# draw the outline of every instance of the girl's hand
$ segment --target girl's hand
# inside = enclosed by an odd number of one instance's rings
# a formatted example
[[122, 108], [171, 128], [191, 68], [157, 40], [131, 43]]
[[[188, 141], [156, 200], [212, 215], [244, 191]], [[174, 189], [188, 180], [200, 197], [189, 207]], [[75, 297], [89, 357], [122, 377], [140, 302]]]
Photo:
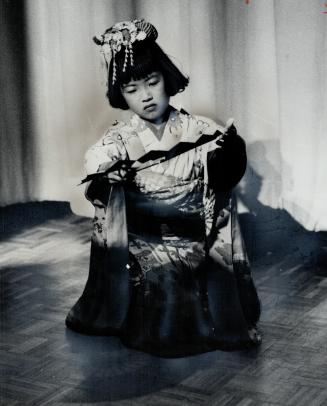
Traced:
[[106, 176], [110, 184], [114, 184], [124, 182], [126, 179], [126, 175], [127, 171], [120, 169], [122, 170], [119, 170], [106, 174]]
[[229, 118], [227, 121], [222, 133], [216, 140], [217, 148], [223, 148], [225, 139], [224, 141], [225, 136], [236, 135], [237, 135], [237, 132], [235, 126], [233, 125], [234, 121], [234, 118]]
[[131, 168], [126, 165], [123, 165], [119, 170], [107, 173], [106, 176], [110, 184], [115, 184], [125, 182], [131, 179], [134, 175], [135, 170]]

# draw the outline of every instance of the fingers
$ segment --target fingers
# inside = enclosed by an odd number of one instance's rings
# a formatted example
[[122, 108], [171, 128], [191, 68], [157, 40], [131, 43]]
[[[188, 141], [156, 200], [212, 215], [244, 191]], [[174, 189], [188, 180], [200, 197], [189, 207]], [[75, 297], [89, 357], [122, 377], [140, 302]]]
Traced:
[[126, 166], [122, 166], [119, 170], [107, 173], [107, 178], [111, 184], [119, 183], [121, 182], [125, 182], [131, 179], [135, 174], [135, 170], [130, 168]]
[[223, 134], [217, 138], [216, 142], [217, 148], [222, 148], [222, 147], [224, 143], [223, 135], [225, 134]]
[[121, 176], [120, 176], [118, 171], [116, 171], [107, 174], [107, 178], [109, 182], [109, 183], [113, 184], [122, 182], [123, 180]]
[[237, 131], [235, 126], [233, 125], [234, 119], [229, 119], [226, 124], [225, 129], [224, 127], [223, 132], [216, 140], [217, 149], [225, 147], [226, 148], [229, 143], [230, 139], [237, 135]]

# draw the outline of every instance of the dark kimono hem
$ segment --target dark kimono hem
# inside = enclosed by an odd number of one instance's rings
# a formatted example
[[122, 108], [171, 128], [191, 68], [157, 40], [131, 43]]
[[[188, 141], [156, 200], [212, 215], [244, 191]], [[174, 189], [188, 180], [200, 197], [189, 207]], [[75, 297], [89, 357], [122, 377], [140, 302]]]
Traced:
[[121, 342], [127, 347], [137, 351], [144, 352], [158, 357], [167, 358], [180, 358], [188, 356], [192, 356], [219, 350], [229, 352], [246, 350], [260, 346], [260, 342], [250, 340], [241, 340], [233, 342], [227, 341], [220, 341], [220, 340], [209, 342], [211, 341], [194, 344], [177, 343], [173, 346], [158, 345], [152, 344], [138, 346], [130, 343], [123, 338], [121, 338]]
[[248, 350], [259, 346], [261, 342], [258, 340], [253, 340], [249, 337], [248, 339], [230, 340], [230, 338], [226, 339], [226, 341], [219, 339], [203, 339], [197, 342], [196, 337], [194, 340], [187, 343], [183, 342], [167, 343], [168, 344], [151, 342], [147, 343], [138, 343], [131, 340], [130, 335], [123, 330], [110, 327], [101, 328], [83, 323], [75, 318], [68, 315], [65, 321], [67, 328], [81, 334], [99, 336], [114, 336], [119, 338], [123, 345], [130, 349], [149, 354], [155, 356], [165, 358], [182, 358], [182, 357], [198, 355], [204, 353], [220, 350], [221, 351], [237, 351]]
[[106, 336], [120, 336], [121, 334], [121, 330], [119, 329], [114, 328], [110, 327], [103, 327], [103, 328], [95, 326], [94, 324], [89, 324], [82, 322], [79, 320], [73, 317], [68, 314], [65, 320], [66, 327], [78, 333], [85, 334], [85, 335]]

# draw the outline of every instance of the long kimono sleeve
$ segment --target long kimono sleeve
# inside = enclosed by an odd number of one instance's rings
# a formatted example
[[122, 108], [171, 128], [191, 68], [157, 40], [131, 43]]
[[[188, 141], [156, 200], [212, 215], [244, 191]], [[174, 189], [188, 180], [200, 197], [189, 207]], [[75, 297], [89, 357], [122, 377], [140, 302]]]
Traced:
[[207, 235], [208, 256], [219, 270], [216, 274], [225, 280], [226, 287], [229, 283], [230, 288], [225, 290], [232, 294], [236, 286], [238, 294], [234, 301], [239, 303], [248, 327], [252, 328], [258, 322], [261, 310], [260, 302], [251, 275], [250, 264], [247, 256], [237, 212], [237, 202], [232, 190], [244, 175], [247, 163], [245, 142], [237, 133], [236, 127], [232, 126], [227, 132], [222, 143], [212, 141], [205, 151], [206, 159], [206, 165], [208, 180], [204, 202], [205, 206], [205, 216]]
[[[115, 247], [125, 252], [127, 245], [127, 230], [125, 206], [124, 188], [121, 183], [111, 184], [104, 175], [93, 180], [88, 183], [85, 192], [85, 197], [95, 206], [94, 229], [92, 240], [97, 246], [106, 247], [110, 250]], [[97, 143], [90, 147], [85, 156], [85, 166], [88, 173], [95, 173], [100, 169], [114, 161], [126, 159], [127, 153], [123, 142], [123, 138], [119, 132], [110, 128], [109, 130]]]
[[102, 138], [88, 149], [85, 155], [84, 164], [87, 175], [95, 173], [100, 169], [101, 165], [117, 160], [122, 159], [126, 159], [126, 150], [122, 141], [121, 142], [122, 137], [118, 134], [109, 130], [108, 130]]
[[[93, 174], [102, 169], [105, 169], [107, 165], [114, 161], [126, 159], [127, 154], [121, 135], [116, 131], [109, 129], [100, 140], [90, 147], [86, 152], [84, 161], [85, 169], [87, 174]], [[108, 182], [106, 178], [99, 178], [88, 183], [85, 192], [86, 197], [94, 206], [106, 206], [110, 190]]]
[[[128, 240], [125, 199], [123, 186], [119, 183], [110, 185], [106, 177], [100, 177], [90, 181], [87, 185], [85, 192], [86, 198], [95, 206], [95, 214], [93, 220], [93, 231], [91, 241], [90, 266], [88, 279], [83, 293], [66, 318], [66, 325], [75, 330], [92, 334], [116, 334], [121, 330], [129, 308], [130, 289], [129, 276], [126, 266], [129, 260], [128, 247]], [[85, 156], [85, 167], [89, 175], [97, 172], [101, 167], [115, 160], [125, 159], [126, 154], [121, 135], [117, 132], [110, 131], [88, 150]]]

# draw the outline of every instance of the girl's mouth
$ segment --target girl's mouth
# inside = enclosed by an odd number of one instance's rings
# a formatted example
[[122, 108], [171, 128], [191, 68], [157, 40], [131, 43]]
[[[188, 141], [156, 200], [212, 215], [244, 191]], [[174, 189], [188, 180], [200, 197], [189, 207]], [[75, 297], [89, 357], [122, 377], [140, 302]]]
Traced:
[[151, 104], [144, 107], [144, 109], [145, 111], [150, 112], [154, 111], [156, 108], [156, 104]]

